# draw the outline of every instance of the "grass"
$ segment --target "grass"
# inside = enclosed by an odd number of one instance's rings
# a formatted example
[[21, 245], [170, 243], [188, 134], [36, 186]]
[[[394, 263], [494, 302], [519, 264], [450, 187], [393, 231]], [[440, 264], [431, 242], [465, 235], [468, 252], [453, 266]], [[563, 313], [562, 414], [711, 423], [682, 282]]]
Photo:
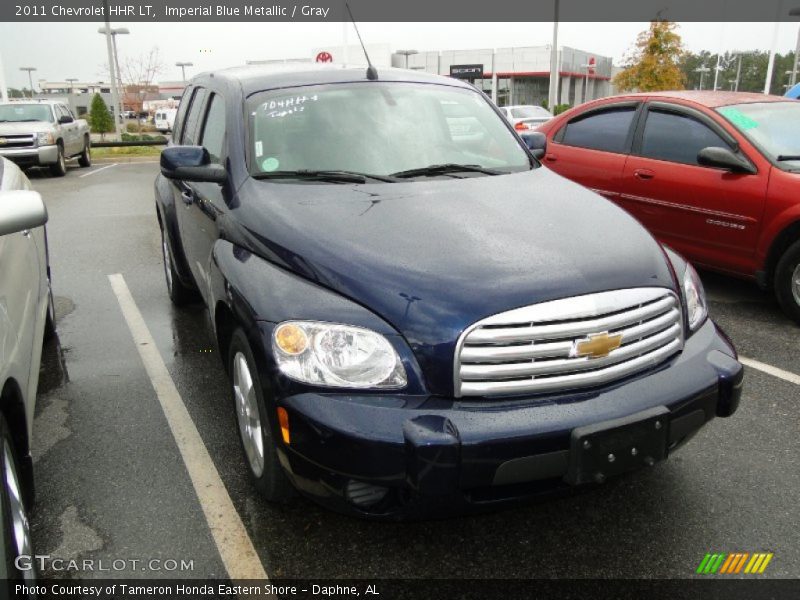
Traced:
[[158, 156], [165, 146], [128, 146], [124, 147], [104, 147], [102, 148], [92, 147], [92, 156], [96, 158], [122, 156]]

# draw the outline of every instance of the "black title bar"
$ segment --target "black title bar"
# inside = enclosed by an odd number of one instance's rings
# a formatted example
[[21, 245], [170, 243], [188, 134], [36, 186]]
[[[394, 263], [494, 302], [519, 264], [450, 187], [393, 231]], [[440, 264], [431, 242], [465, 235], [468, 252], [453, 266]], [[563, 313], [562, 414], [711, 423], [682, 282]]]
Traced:
[[[658, 0], [491, 0], [401, 0], [349, 0], [355, 19], [364, 22], [396, 22], [405, 21], [428, 22], [553, 22], [558, 4], [558, 20], [562, 22], [642, 22], [659, 18], [681, 22], [766, 22], [799, 20], [800, 16], [790, 14], [800, 11], [800, 0]], [[108, 2], [110, 20], [117, 22], [256, 22], [260, 21], [335, 22], [349, 20], [342, 0], [311, 0], [304, 2], [277, 1], [271, 4], [242, 0], [112, 0]], [[103, 2], [99, 0], [1, 0], [0, 5], [0, 22], [72, 22], [103, 21], [106, 17]]]

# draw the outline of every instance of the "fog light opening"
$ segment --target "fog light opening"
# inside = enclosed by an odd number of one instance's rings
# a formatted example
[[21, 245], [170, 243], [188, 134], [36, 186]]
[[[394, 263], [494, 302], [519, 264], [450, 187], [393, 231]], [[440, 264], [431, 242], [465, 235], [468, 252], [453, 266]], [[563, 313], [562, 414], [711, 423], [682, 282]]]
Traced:
[[286, 445], [290, 445], [290, 437], [289, 420], [288, 413], [285, 408], [281, 407], [277, 407], [277, 413], [280, 427], [283, 441]]
[[374, 506], [381, 502], [388, 494], [389, 488], [382, 486], [351, 480], [346, 485], [345, 493], [347, 500], [357, 507], [366, 509]]

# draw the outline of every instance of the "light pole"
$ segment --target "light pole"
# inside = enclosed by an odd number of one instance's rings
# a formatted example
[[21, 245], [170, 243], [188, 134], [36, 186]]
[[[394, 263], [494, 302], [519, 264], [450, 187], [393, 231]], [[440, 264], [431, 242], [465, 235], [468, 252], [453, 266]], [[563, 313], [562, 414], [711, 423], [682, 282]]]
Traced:
[[557, 103], [558, 83], [558, 33], [559, 11], [559, 0], [554, 0], [554, 11], [553, 32], [551, 50], [551, 57], [549, 91], [548, 106], [551, 112], [553, 112]]
[[764, 94], [767, 95], [770, 93], [771, 81], [773, 73], [778, 38], [780, 22], [776, 21], [774, 25], [772, 40], [769, 54], [767, 70], [764, 89]]
[[702, 65], [694, 70], [699, 73], [700, 73], [700, 77], [699, 90], [702, 91], [703, 89], [703, 83], [705, 74], [709, 72], [710, 70], [711, 69], [704, 65]]
[[2, 60], [2, 56], [0, 54], [0, 101], [4, 102], [8, 102], [8, 95], [5, 80], [5, 74]]
[[32, 72], [37, 70], [37, 68], [33, 67], [20, 67], [20, 71], [27, 71], [28, 73], [30, 89], [30, 97], [33, 98], [34, 92], [32, 81]]
[[105, 27], [98, 28], [98, 33], [103, 34], [110, 33], [112, 41], [112, 51], [114, 64], [116, 72], [116, 79], [112, 71], [112, 82], [114, 86], [118, 90], [117, 95], [118, 97], [117, 103], [119, 114], [123, 114], [123, 102], [119, 90], [124, 94], [124, 87], [122, 83], [122, 74], [119, 66], [118, 53], [116, 39], [116, 35], [125, 35], [130, 34], [129, 29], [124, 27], [118, 28], [113, 28], [107, 23]]
[[409, 49], [407, 50], [399, 50], [398, 49], [397, 54], [405, 56], [405, 63], [404, 68], [408, 69], [409, 67], [409, 56], [418, 54], [418, 51], [413, 49]]
[[175, 65], [181, 68], [182, 74], [182, 78], [184, 85], [186, 82], [185, 68], [194, 66], [192, 62], [176, 62]]
[[65, 80], [69, 85], [68, 93], [70, 94], [74, 93], [74, 83], [79, 80], [75, 78], [66, 78]]

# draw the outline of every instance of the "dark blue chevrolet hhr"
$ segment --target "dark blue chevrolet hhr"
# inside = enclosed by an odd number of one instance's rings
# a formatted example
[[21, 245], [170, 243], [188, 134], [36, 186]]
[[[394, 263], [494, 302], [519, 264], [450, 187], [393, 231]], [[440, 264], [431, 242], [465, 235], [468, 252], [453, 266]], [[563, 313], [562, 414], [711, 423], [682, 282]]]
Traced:
[[299, 492], [337, 510], [372, 518], [439, 516], [494, 506], [582, 484], [592, 484], [663, 460], [714, 417], [734, 414], [741, 394], [742, 368], [731, 342], [707, 316], [704, 290], [693, 268], [610, 201], [545, 169], [483, 93], [454, 79], [400, 70], [327, 69], [280, 73], [253, 68], [235, 68], [196, 76], [185, 89], [170, 147], [163, 151], [155, 191], [168, 292], [175, 305], [199, 299], [207, 306], [230, 383], [245, 460], [257, 489], [270, 501], [286, 501]]

